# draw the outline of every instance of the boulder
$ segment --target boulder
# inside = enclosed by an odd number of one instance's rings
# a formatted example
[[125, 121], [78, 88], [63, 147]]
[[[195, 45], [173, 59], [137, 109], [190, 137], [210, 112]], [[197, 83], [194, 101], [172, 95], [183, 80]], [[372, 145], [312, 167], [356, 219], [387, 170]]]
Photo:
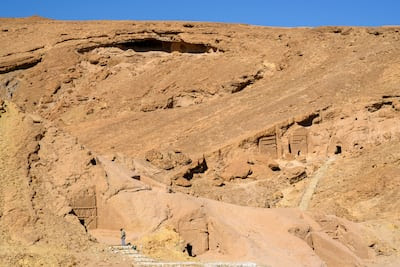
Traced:
[[290, 184], [293, 184], [298, 182], [302, 180], [307, 177], [307, 173], [306, 172], [305, 167], [301, 166], [291, 168], [287, 169], [286, 168], [283, 174], [284, 177], [288, 180]]
[[43, 118], [39, 115], [35, 114], [31, 114], [30, 117], [32, 119], [33, 123], [41, 123], [43, 122]]
[[190, 187], [192, 185], [191, 182], [186, 179], [182, 177], [177, 178], [174, 182], [176, 184], [174, 185], [185, 187]]
[[273, 161], [274, 162], [270, 162], [268, 165], [269, 168], [273, 171], [279, 171], [281, 170], [279, 164], [277, 162]]
[[252, 174], [252, 171], [249, 165], [246, 161], [235, 160], [231, 162], [230, 162], [221, 175], [222, 178], [226, 181], [228, 181], [239, 178], [240, 179], [245, 179], [250, 175]]
[[349, 249], [341, 243], [336, 241], [331, 238], [326, 234], [321, 232], [311, 232], [306, 238], [311, 244], [311, 246], [317, 255], [326, 262], [327, 266], [346, 266], [350, 267], [359, 266], [364, 266], [359, 258]]
[[148, 151], [147, 151], [145, 155], [145, 159], [149, 162], [158, 167], [165, 170], [169, 170], [173, 169], [178, 166], [182, 166], [190, 164], [192, 161], [188, 156], [183, 153], [179, 151], [171, 151], [161, 152], [157, 150], [153, 149]]

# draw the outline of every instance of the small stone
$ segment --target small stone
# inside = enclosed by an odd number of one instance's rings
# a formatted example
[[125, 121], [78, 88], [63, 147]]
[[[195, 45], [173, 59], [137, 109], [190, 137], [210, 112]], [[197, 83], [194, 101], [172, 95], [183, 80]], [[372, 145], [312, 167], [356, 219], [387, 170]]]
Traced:
[[222, 178], [218, 177], [214, 178], [212, 181], [212, 185], [217, 187], [221, 187], [225, 185], [224, 180]]
[[286, 169], [283, 175], [284, 175], [291, 185], [292, 184], [296, 183], [306, 178], [307, 176], [307, 174], [305, 168], [301, 166], [297, 166], [299, 167], [295, 167], [288, 169]]
[[192, 184], [186, 179], [182, 177], [179, 177], [179, 178], [175, 180], [175, 185], [185, 187], [191, 187]]
[[273, 171], [279, 171], [281, 170], [278, 163], [274, 162], [272, 162], [268, 164], [268, 167]]
[[33, 123], [41, 123], [43, 122], [43, 118], [40, 116], [36, 114], [31, 114], [30, 117], [32, 119]]

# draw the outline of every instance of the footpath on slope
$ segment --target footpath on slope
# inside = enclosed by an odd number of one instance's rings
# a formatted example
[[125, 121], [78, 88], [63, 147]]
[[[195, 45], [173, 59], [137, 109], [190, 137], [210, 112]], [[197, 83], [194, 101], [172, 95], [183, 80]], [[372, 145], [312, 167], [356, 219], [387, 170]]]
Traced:
[[303, 195], [299, 205], [299, 208], [304, 211], [308, 209], [309, 204], [312, 198], [318, 184], [321, 178], [322, 178], [330, 164], [335, 161], [336, 157], [332, 156], [316, 171], [311, 179], [311, 180]]
[[130, 246], [114, 246], [110, 247], [112, 252], [121, 254], [131, 259], [133, 266], [149, 266], [176, 267], [180, 266], [199, 267], [255, 267], [259, 266], [255, 263], [249, 262], [240, 262], [236, 263], [226, 262], [212, 262], [208, 263], [196, 262], [186, 262], [182, 261], [178, 262], [169, 262], [157, 261], [142, 254]]

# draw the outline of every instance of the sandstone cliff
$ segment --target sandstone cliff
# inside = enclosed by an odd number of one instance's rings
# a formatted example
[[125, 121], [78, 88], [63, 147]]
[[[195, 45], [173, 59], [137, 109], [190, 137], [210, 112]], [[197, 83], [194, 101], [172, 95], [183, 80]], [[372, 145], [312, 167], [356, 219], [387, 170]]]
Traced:
[[[0, 170], [1, 186], [0, 190], [1, 260], [5, 263], [89, 264], [104, 261], [117, 264], [118, 259], [103, 250], [102, 246], [118, 242], [118, 229], [125, 226], [130, 241], [156, 245], [159, 239], [168, 244], [171, 258], [187, 259], [181, 248], [190, 243], [197, 260], [251, 261], [274, 266], [357, 266], [399, 263], [399, 188], [400, 94], [398, 83], [400, 79], [399, 27], [368, 28], [342, 27], [302, 28], [294, 29], [203, 23], [155, 22], [68, 22], [29, 18], [24, 19], [0, 19]], [[160, 258], [169, 256], [148, 246], [147, 253]], [[176, 241], [168, 242], [161, 235], [168, 228], [167, 236]], [[26, 248], [28, 252], [16, 250], [17, 246]]]

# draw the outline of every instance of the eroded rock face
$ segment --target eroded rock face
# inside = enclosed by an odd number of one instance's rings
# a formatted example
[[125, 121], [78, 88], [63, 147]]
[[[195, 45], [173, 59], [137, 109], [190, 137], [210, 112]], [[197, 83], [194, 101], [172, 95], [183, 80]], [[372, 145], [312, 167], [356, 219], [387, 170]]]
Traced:
[[[352, 157], [356, 155], [361, 155], [365, 149], [400, 140], [398, 135], [399, 127], [397, 122], [400, 114], [393, 103], [398, 103], [400, 99], [396, 97], [385, 97], [384, 100], [374, 101], [369, 104], [359, 103], [350, 107], [335, 108], [331, 107], [305, 115], [283, 121], [249, 137], [225, 147], [207, 155], [208, 171], [198, 175], [188, 183], [179, 183], [175, 185], [191, 186], [188, 190], [177, 187], [177, 190], [242, 205], [252, 205], [262, 207], [285, 206], [297, 206], [305, 187], [317, 173], [316, 171], [330, 158]], [[281, 198], [273, 197], [276, 192], [286, 192], [290, 197], [285, 195]], [[237, 184], [241, 179], [246, 179], [241, 185]], [[377, 106], [373, 111], [369, 106]], [[208, 189], [217, 186], [213, 191]]]
[[243, 159], [239, 159], [232, 161], [228, 164], [223, 172], [222, 171], [221, 177], [226, 181], [230, 181], [236, 179], [245, 179], [250, 176], [252, 172], [251, 168], [247, 162], [243, 161]]
[[[397, 225], [393, 214], [398, 214], [398, 161], [395, 151], [400, 140], [400, 99], [398, 91], [399, 64], [396, 60], [399, 56], [398, 27], [377, 28], [331, 27], [307, 29], [283, 29], [202, 23], [105, 22], [80, 24], [32, 18], [28, 19], [3, 19], [0, 34], [0, 117], [0, 176], [2, 184], [0, 191], [0, 243], [12, 246], [48, 245], [76, 251], [93, 245], [85, 230], [101, 229], [111, 231], [125, 227], [138, 238], [168, 227], [192, 248], [194, 254], [203, 259], [252, 260], [265, 264], [289, 266], [300, 263], [309, 266], [334, 265], [360, 266], [370, 257], [369, 251], [396, 257], [396, 234], [384, 225]], [[308, 188], [313, 188], [309, 206], [312, 214], [329, 213], [359, 222], [383, 238], [379, 239], [370, 234], [367, 244], [363, 240], [362, 230], [339, 218], [322, 215], [312, 219], [296, 209], [275, 209], [275, 207], [297, 207]], [[68, 265], [74, 261], [58, 261], [49, 261], [48, 265]]]
[[159, 151], [155, 150], [151, 150], [146, 152], [145, 157], [147, 161], [158, 167], [163, 169], [168, 170], [172, 169], [178, 166], [182, 166], [190, 164], [192, 161], [188, 156], [183, 153], [179, 151], [170, 151], [163, 153]]
[[298, 166], [300, 167], [287, 168], [283, 174], [284, 177], [289, 180], [289, 183], [292, 184], [296, 183], [306, 178], [307, 176], [307, 174], [305, 169], [306, 168]]
[[[40, 256], [30, 258], [30, 264], [37, 264], [41, 262], [46, 262], [50, 264], [59, 264], [63, 262], [71, 264], [77, 259], [60, 251], [67, 249], [71, 252], [86, 251], [88, 258], [92, 251], [89, 246], [95, 246], [76, 216], [72, 214], [69, 200], [71, 188], [78, 185], [82, 180], [76, 173], [82, 174], [82, 168], [91, 173], [90, 168], [86, 168], [85, 155], [80, 146], [76, 146], [73, 140], [60, 137], [55, 138], [56, 133], [46, 126], [32, 119], [21, 111], [12, 103], [5, 101], [3, 105], [5, 111], [0, 118], [0, 145], [1, 149], [0, 162], [0, 177], [2, 185], [0, 192], [0, 217], [1, 233], [0, 244], [7, 250], [12, 251], [9, 258], [6, 251], [1, 252], [0, 263], [7, 265], [17, 262], [19, 258], [29, 254], [32, 247], [53, 247], [47, 254], [47, 258]], [[57, 167], [73, 164], [75, 172], [70, 170], [57, 171]], [[68, 157], [73, 153], [76, 161], [71, 161]], [[19, 251], [18, 247], [25, 247], [25, 252]], [[53, 142], [62, 138], [61, 143]], [[70, 184], [73, 179], [74, 185]], [[65, 236], [66, 232], [71, 234]], [[57, 176], [52, 175], [57, 172]]]
[[0, 114], [7, 112], [6, 111], [6, 105], [5, 101], [0, 98]]

